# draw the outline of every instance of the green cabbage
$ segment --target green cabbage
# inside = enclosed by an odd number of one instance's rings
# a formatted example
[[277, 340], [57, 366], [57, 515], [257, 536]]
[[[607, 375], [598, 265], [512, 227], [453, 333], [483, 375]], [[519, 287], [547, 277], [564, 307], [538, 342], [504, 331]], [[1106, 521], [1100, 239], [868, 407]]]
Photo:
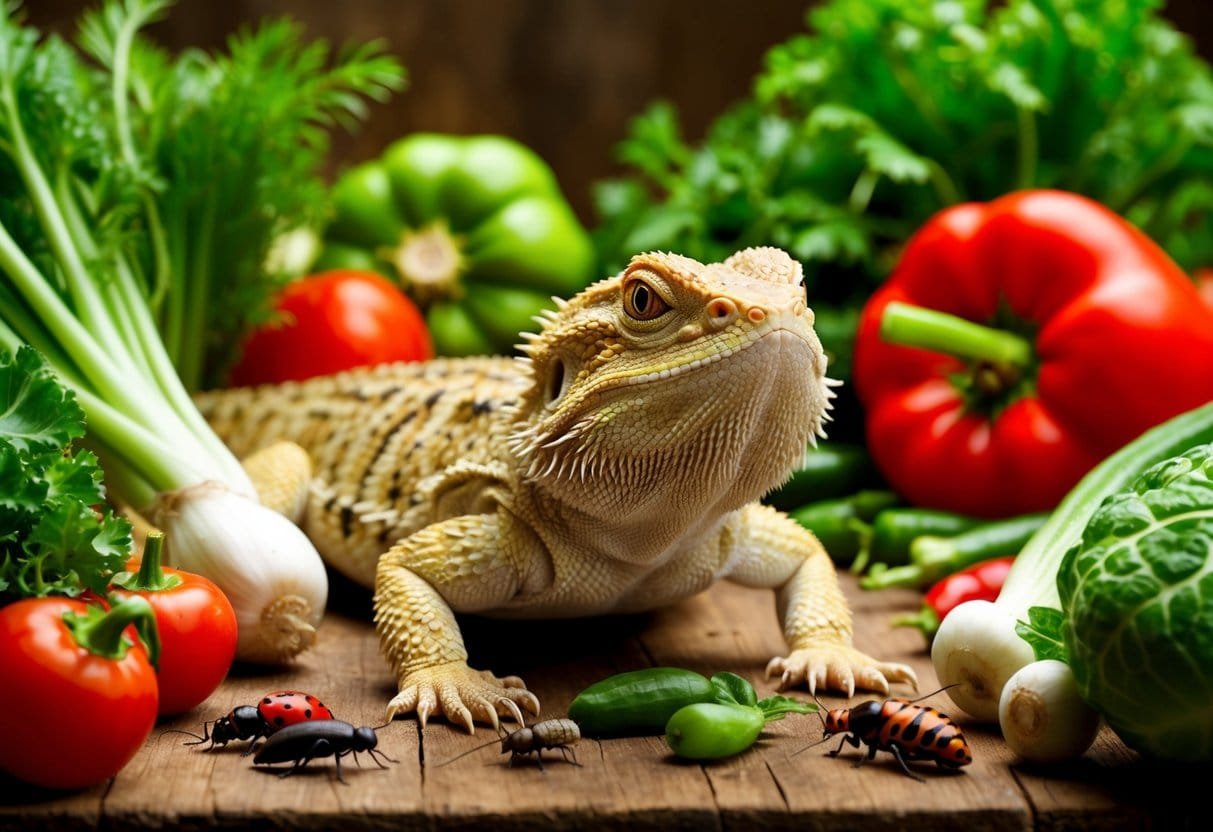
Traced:
[[1146, 756], [1169, 760], [1213, 760], [1213, 445], [1201, 445], [1146, 470], [1129, 488], [1106, 498], [1092, 516], [1079, 542], [1066, 553], [1059, 569], [1058, 586], [1063, 612], [1060, 635], [1082, 697], [1100, 712], [1125, 744]]

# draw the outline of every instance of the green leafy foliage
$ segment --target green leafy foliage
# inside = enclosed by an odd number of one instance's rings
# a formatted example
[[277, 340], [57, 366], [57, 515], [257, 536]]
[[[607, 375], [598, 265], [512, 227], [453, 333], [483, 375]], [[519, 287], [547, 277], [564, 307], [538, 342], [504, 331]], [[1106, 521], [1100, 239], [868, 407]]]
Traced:
[[758, 700], [755, 689], [746, 679], [734, 673], [723, 671], [713, 675], [710, 680], [715, 696], [715, 701], [722, 704], [733, 704], [745, 706], [755, 706]]
[[[1127, 216], [1188, 269], [1213, 263], [1213, 75], [1185, 38], [1156, 15], [1157, 0], [1013, 0], [997, 3], [980, 0], [829, 0], [808, 12], [809, 31], [770, 49], [749, 97], [720, 115], [698, 144], [683, 139], [673, 105], [659, 102], [637, 117], [615, 154], [630, 175], [597, 184], [598, 245], [608, 271], [618, 269], [637, 251], [668, 248], [709, 262], [749, 245], [778, 245], [806, 263], [809, 297], [819, 314], [859, 304], [893, 267], [901, 244], [934, 212], [960, 201], [989, 199], [1022, 187], [1055, 187], [1083, 193]], [[831, 374], [845, 378], [847, 344], [840, 341]]]
[[105, 493], [97, 457], [89, 451], [72, 449], [72, 442], [84, 434], [83, 414], [71, 393], [60, 384], [38, 352], [24, 346], [14, 355], [0, 352], [0, 595], [41, 596], [53, 593], [76, 595], [85, 589], [104, 592], [110, 577], [123, 568], [132, 548], [130, 524], [104, 509]]
[[1057, 608], [1036, 606], [1030, 608], [1028, 612], [1029, 620], [1016, 622], [1016, 633], [1032, 647], [1037, 660], [1054, 659], [1068, 663], [1068, 657], [1062, 637], [1062, 631], [1064, 624], [1064, 614]]
[[[274, 292], [287, 277], [266, 267], [272, 242], [289, 230], [319, 223], [327, 199], [322, 174], [333, 128], [352, 128], [367, 115], [367, 100], [382, 100], [403, 85], [403, 68], [375, 42], [334, 49], [324, 40], [304, 40], [301, 25], [286, 19], [268, 20], [234, 34], [220, 53], [189, 50], [171, 56], [144, 35], [144, 27], [169, 13], [170, 0], [109, 0], [81, 17], [76, 47], [25, 25], [12, 5], [0, 10], [0, 222], [41, 273], [49, 274], [64, 245], [38, 219], [48, 196], [62, 209], [63, 229], [100, 283], [119, 269], [130, 273], [146, 301], [175, 368], [189, 390], [221, 381], [244, 332], [270, 315]], [[32, 162], [43, 171], [50, 191], [42, 194], [28, 185]], [[32, 344], [39, 334], [28, 326], [18, 334]]]
[[1130, 487], [1106, 498], [1092, 516], [1079, 543], [1066, 552], [1058, 574], [1058, 588], [1064, 612], [1061, 634], [1081, 695], [1099, 710], [1127, 745], [1148, 756], [1174, 760], [1213, 760], [1213, 723], [1209, 718], [1209, 703], [1213, 694], [1213, 445], [1201, 445], [1146, 470]]
[[745, 678], [731, 672], [723, 671], [713, 675], [710, 680], [714, 693], [714, 703], [756, 709], [762, 713], [764, 722], [776, 721], [782, 719], [789, 713], [805, 714], [819, 710], [816, 705], [780, 695], [774, 695], [759, 700], [753, 686]]
[[815, 703], [804, 702], [793, 698], [780, 695], [773, 695], [759, 700], [755, 705], [763, 712], [764, 722], [779, 721], [789, 713], [802, 714], [814, 713], [820, 709]]

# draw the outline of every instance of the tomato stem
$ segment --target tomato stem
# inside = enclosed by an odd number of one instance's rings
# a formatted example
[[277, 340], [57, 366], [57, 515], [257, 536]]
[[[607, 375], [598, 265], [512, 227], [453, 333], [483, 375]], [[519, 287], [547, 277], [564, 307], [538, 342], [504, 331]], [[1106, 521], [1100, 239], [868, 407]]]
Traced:
[[148, 601], [140, 596], [133, 595], [115, 599], [108, 612], [97, 606], [90, 606], [84, 614], [65, 613], [63, 619], [78, 644], [93, 654], [117, 661], [125, 657], [133, 643], [125, 636], [126, 629], [135, 624], [148, 653], [149, 660], [154, 668], [158, 663], [160, 646], [154, 611]]
[[1027, 367], [1032, 360], [1033, 348], [1028, 340], [1016, 334], [975, 323], [957, 316], [900, 302], [892, 302], [885, 308], [881, 321], [880, 335], [883, 339], [892, 343], [931, 350], [998, 366]]

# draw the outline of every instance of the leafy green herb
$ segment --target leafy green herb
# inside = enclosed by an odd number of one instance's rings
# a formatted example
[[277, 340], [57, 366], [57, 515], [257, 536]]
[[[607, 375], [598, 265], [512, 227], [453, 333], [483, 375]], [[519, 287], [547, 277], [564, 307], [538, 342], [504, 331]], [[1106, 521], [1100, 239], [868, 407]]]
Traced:
[[724, 704], [733, 704], [747, 706], [755, 706], [757, 702], [756, 691], [748, 681], [739, 675], [725, 671], [714, 674], [710, 679], [716, 702]]
[[123, 569], [132, 549], [130, 524], [106, 510], [102, 474], [93, 452], [72, 449], [71, 444], [84, 434], [84, 416], [72, 393], [58, 382], [44, 360], [32, 348], [22, 346], [15, 356], [0, 352], [0, 594], [19, 596], [42, 596], [53, 593], [76, 595], [86, 588], [103, 593], [110, 577]]
[[[1022, 187], [1055, 187], [1083, 193], [1127, 216], [1188, 269], [1213, 263], [1213, 75], [1185, 38], [1156, 14], [1157, 0], [1012, 0], [996, 3], [979, 0], [829, 0], [808, 13], [809, 31], [770, 49], [750, 97], [720, 115], [699, 144], [682, 138], [673, 106], [658, 102], [636, 119], [616, 155], [632, 174], [597, 184], [595, 198], [601, 221], [596, 237], [607, 269], [616, 270], [636, 251], [670, 248], [710, 262], [746, 245], [779, 245], [806, 262], [810, 299], [829, 312], [855, 306], [889, 273], [901, 245], [932, 213], [960, 201], [989, 199]], [[831, 375], [845, 376], [846, 344], [841, 341]]]
[[765, 722], [777, 721], [784, 718], [788, 713], [803, 714], [813, 713], [819, 710], [817, 705], [781, 695], [773, 695], [757, 701], [756, 705], [763, 713]]
[[1064, 662], [1068, 661], [1066, 648], [1062, 636], [1062, 629], [1064, 625], [1064, 616], [1061, 610], [1052, 607], [1034, 606], [1028, 609], [1028, 622], [1020, 621], [1016, 623], [1016, 633], [1032, 647], [1037, 660], [1055, 659]]
[[[403, 68], [375, 42], [332, 50], [324, 40], [303, 41], [301, 25], [287, 20], [270, 20], [231, 36], [225, 52], [210, 54], [194, 49], [170, 56], [144, 36], [143, 28], [169, 12], [171, 0], [111, 0], [80, 19], [78, 49], [23, 25], [16, 11], [7, 5], [0, 18], [0, 84], [6, 104], [0, 116], [0, 220], [33, 260], [62, 254], [65, 239], [43, 229], [44, 196], [62, 205], [63, 235], [92, 238], [79, 247], [82, 261], [103, 276], [122, 268], [145, 301], [178, 374], [189, 390], [221, 381], [245, 330], [269, 316], [274, 291], [286, 278], [265, 266], [273, 241], [289, 230], [318, 223], [326, 201], [321, 170], [329, 152], [331, 127], [353, 128], [366, 114], [366, 99], [380, 100], [403, 85]], [[23, 147], [45, 171], [49, 192], [41, 195], [20, 179], [30, 169]]]

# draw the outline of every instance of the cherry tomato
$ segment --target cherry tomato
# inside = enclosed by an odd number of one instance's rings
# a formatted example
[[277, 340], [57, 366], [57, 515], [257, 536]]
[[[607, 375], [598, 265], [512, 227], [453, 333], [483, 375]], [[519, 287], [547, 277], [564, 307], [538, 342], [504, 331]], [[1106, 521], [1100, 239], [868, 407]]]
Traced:
[[160, 692], [159, 715], [175, 715], [189, 711], [209, 697], [227, 675], [235, 656], [238, 631], [236, 615], [230, 602], [216, 584], [201, 575], [161, 566], [162, 534], [154, 533], [148, 536], [141, 561], [128, 564], [134, 571], [115, 579], [114, 596], [123, 597], [136, 594], [146, 599], [154, 611], [160, 638], [160, 656], [157, 671]]
[[275, 306], [284, 318], [255, 329], [243, 346], [242, 356], [229, 376], [233, 385], [250, 385], [303, 379], [381, 363], [425, 360], [433, 357], [433, 347], [424, 319], [415, 304], [390, 280], [373, 272], [339, 269], [304, 277], [285, 286]]
[[116, 603], [109, 612], [75, 599], [53, 597], [19, 600], [0, 609], [0, 664], [5, 678], [0, 687], [0, 768], [29, 783], [55, 789], [79, 789], [98, 784], [115, 775], [139, 750], [151, 732], [157, 716], [158, 690], [156, 675], [146, 651], [129, 625], [138, 618], [149, 621], [153, 614], [145, 601], [135, 598]]

